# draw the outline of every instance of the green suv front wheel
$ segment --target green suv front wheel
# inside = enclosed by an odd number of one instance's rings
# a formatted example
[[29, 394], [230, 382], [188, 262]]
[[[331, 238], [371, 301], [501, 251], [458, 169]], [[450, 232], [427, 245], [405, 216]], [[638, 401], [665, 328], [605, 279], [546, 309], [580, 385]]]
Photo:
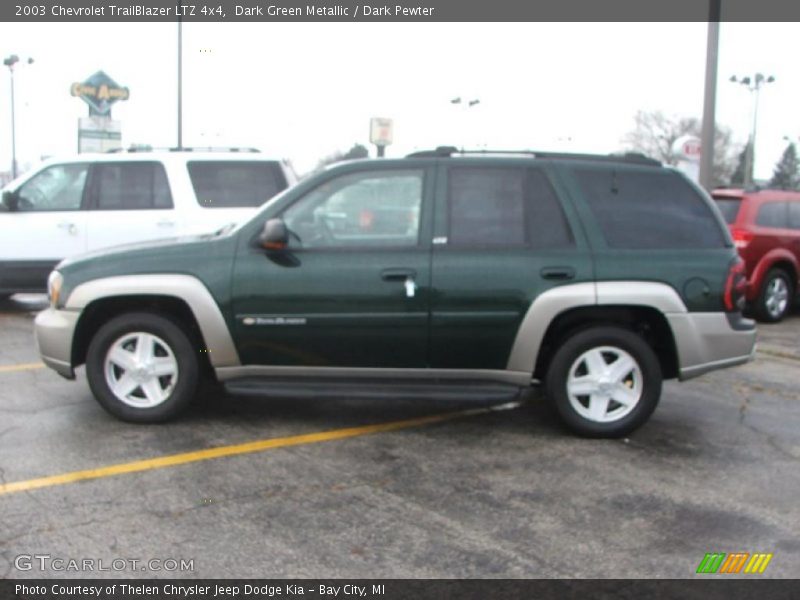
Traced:
[[569, 337], [555, 353], [546, 376], [546, 393], [565, 425], [576, 433], [590, 437], [621, 437], [641, 426], [655, 410], [661, 394], [662, 374], [657, 356], [640, 335], [622, 328], [609, 326], [591, 328], [576, 333]]
[[88, 349], [86, 363], [88, 381], [94, 395], [100, 404], [114, 416], [129, 422], [150, 423], [165, 421], [177, 415], [188, 406], [196, 390], [199, 373], [197, 352], [186, 333], [170, 320], [154, 313], [126, 313], [110, 320], [100, 328], [93, 338]]

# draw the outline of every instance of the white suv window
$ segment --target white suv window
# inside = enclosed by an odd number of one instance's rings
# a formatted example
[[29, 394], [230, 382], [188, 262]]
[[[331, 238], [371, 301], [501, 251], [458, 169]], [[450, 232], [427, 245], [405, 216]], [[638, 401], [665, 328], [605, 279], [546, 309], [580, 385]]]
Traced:
[[80, 210], [88, 167], [87, 163], [55, 165], [47, 168], [34, 176], [20, 187], [17, 193], [18, 197], [17, 210], [22, 211], [65, 211]]
[[174, 207], [164, 167], [160, 162], [114, 162], [97, 164], [93, 167], [92, 182], [92, 207], [99, 210], [134, 210], [167, 209]]

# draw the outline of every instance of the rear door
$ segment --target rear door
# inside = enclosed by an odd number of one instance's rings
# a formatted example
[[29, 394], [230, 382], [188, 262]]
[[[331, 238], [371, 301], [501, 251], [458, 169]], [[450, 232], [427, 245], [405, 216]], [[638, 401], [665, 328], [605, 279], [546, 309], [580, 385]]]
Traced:
[[93, 164], [91, 171], [87, 191], [89, 211], [87, 220], [88, 248], [92, 250], [109, 246], [175, 236], [180, 232], [179, 214], [174, 210], [172, 196], [163, 164], [157, 161], [110, 161]]
[[431, 345], [431, 368], [505, 369], [519, 326], [529, 307], [538, 295], [556, 286], [592, 280], [591, 257], [571, 207], [559, 199], [557, 182], [551, 179], [545, 170], [526, 161], [518, 166], [485, 166], [478, 160], [456, 166], [443, 163], [438, 186], [432, 266]]

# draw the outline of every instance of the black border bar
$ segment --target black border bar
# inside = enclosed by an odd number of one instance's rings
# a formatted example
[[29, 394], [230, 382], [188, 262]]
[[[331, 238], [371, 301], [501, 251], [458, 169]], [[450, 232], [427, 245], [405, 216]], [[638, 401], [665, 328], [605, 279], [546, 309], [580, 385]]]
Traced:
[[[0, 20], [11, 22], [160, 22], [177, 21], [179, 17], [185, 22], [299, 22], [304, 21], [329, 22], [557, 22], [704, 22], [709, 20], [711, 0], [384, 0], [168, 0], [3, 0], [0, 4]], [[800, 3], [792, 0], [721, 0], [721, 21], [737, 22], [800, 21]]]
[[[679, 580], [378, 580], [351, 579], [343, 580], [142, 580], [122, 579], [0, 580], [0, 598], [26, 600], [79, 600], [91, 598], [106, 600], [135, 600], [157, 598], [192, 600], [376, 600], [482, 600], [489, 598], [508, 600], [549, 600], [639, 600], [643, 599], [730, 600], [765, 598], [772, 600], [791, 600], [800, 594], [800, 580], [775, 580], [738, 576], [699, 576], [695, 579]], [[320, 586], [337, 589], [338, 593], [322, 593]], [[269, 588], [280, 592], [269, 596]], [[141, 592], [130, 592], [131, 588], [139, 588]], [[45, 593], [30, 592], [34, 588]], [[375, 588], [383, 591], [375, 594]]]

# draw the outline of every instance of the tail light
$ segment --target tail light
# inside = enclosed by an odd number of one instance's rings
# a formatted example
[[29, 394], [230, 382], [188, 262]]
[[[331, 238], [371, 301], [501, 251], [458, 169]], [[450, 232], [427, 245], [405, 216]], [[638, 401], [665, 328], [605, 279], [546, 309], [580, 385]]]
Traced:
[[747, 247], [752, 240], [755, 235], [751, 232], [746, 230], [740, 229], [732, 229], [732, 235], [736, 248], [742, 249]]
[[730, 264], [725, 286], [724, 295], [724, 305], [727, 312], [743, 311], [745, 305], [745, 296], [747, 281], [746, 277], [745, 264], [739, 257]]

